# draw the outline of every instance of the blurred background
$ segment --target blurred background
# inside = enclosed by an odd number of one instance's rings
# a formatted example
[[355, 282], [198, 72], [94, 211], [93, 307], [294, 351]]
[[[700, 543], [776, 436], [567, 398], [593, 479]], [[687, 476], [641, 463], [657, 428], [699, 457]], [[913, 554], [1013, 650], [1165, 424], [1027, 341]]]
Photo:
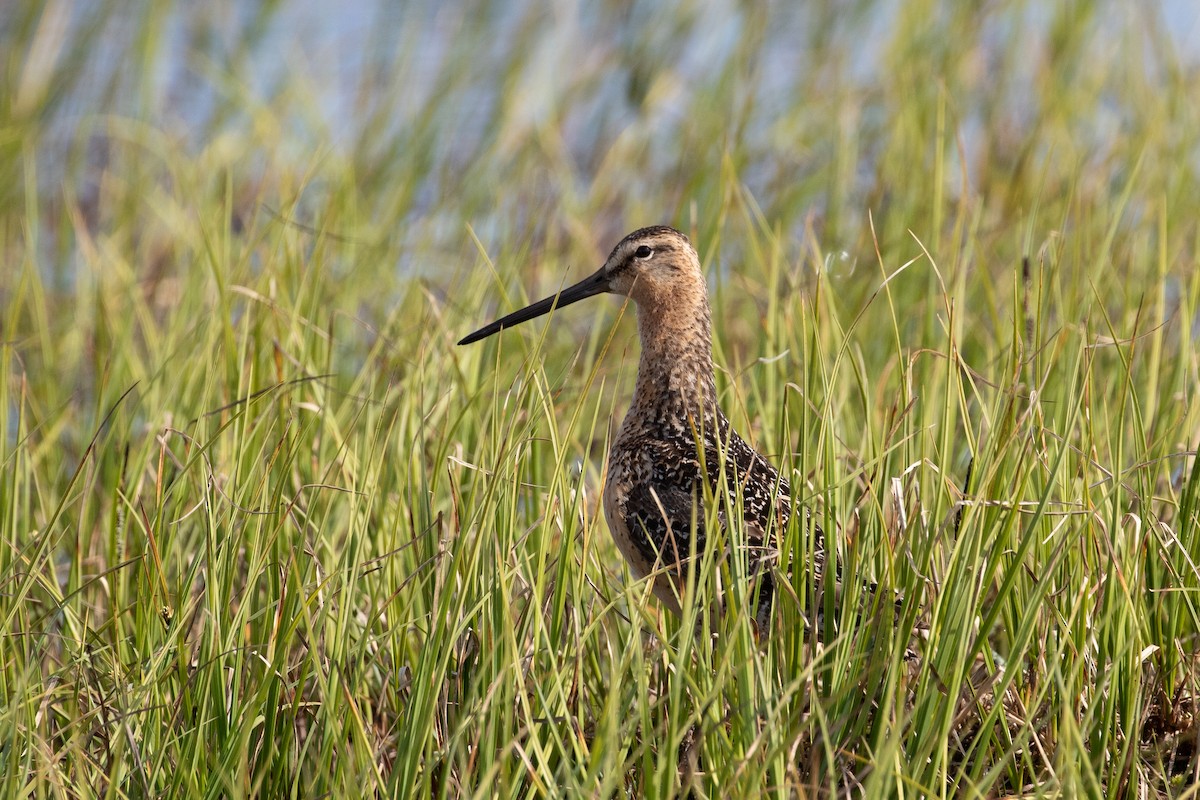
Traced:
[[[631, 226], [714, 219], [723, 187], [708, 178], [730, 168], [773, 226], [794, 242], [814, 225], [826, 250], [857, 255], [868, 209], [882, 217], [896, 182], [919, 180], [932, 163], [889, 164], [889, 149], [905, 151], [904, 137], [948, 136], [940, 192], [979, 194], [992, 211], [1023, 203], [1005, 187], [1044, 159], [1103, 170], [1124, 138], [1146, 123], [1196, 127], [1193, 108], [1175, 108], [1176, 119], [1144, 112], [1163, 82], [1192, 82], [1200, 59], [1200, 9], [1191, 0], [1068, 0], [1052, 3], [1003, 0], [968, 5], [932, 0], [827, 0], [806, 3], [472, 2], [225, 2], [11, 1], [0, 25], [7, 95], [0, 167], [6, 209], [37, 205], [42, 264], [64, 281], [79, 270], [64, 232], [68, 206], [75, 206], [91, 230], [102, 230], [137, 201], [121, 189], [144, 190], [144, 175], [163, 193], [165, 217], [190, 189], [231, 193], [235, 225], [263, 212], [381, 246], [396, 274], [444, 277], [458, 268], [467, 223], [485, 243], [564, 230], [602, 246]], [[336, 192], [350, 192], [360, 206], [352, 221], [322, 213]], [[1181, 133], [1179, 169], [1193, 172], [1198, 156]], [[173, 171], [181, 156], [196, 164], [195, 185]], [[139, 234], [151, 240], [165, 220], [148, 220]], [[930, 219], [899, 222], [922, 234]]]

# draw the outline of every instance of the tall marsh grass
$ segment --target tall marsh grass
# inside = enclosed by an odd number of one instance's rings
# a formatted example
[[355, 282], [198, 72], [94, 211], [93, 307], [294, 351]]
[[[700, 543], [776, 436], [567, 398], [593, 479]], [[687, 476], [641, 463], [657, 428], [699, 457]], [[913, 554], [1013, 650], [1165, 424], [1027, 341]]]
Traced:
[[[1200, 359], [1200, 50], [1188, 5], [1123, 2], [820, 2], [791, 6], [482, 3], [316, 12], [304, 5], [17, 2], [1, 21], [0, 267], [0, 784], [8, 797], [630, 796], [799, 794], [886, 797], [1195, 797], [1198, 779], [1195, 703], [1200, 632]], [[631, 391], [638, 350], [631, 307], [600, 298], [467, 349], [452, 344], [482, 321], [589, 272], [626, 229], [672, 223], [694, 238], [709, 277], [722, 404], [739, 430], [787, 473], [797, 499], [822, 523], [846, 570], [903, 595], [898, 620], [851, 597], [811, 630], [815, 591], [803, 525], [781, 540], [791, 577], [769, 635], [758, 643], [735, 596], [715, 638], [694, 636], [696, 616], [734, 565], [704, 560], [682, 621], [666, 614], [622, 565], [598, 507], [608, 445]]]

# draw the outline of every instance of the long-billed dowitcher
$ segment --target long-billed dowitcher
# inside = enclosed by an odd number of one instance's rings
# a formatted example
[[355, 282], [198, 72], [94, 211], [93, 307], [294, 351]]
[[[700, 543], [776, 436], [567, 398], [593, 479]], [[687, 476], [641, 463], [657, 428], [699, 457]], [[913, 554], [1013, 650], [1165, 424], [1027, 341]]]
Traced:
[[[755, 622], [764, 633], [774, 599], [774, 580], [770, 569], [776, 534], [786, 526], [791, 512], [790, 485], [767, 459], [749, 446], [735, 431], [717, 403], [712, 354], [711, 313], [699, 257], [687, 237], [669, 226], [639, 228], [620, 241], [597, 272], [561, 292], [496, 320], [462, 339], [460, 345], [472, 343], [512, 326], [596, 294], [613, 293], [631, 298], [636, 303], [641, 352], [635, 391], [630, 408], [611, 447], [602, 504], [613, 537], [637, 578], [654, 575], [653, 591], [664, 605], [679, 614], [688, 554], [704, 552], [706, 529], [702, 500], [706, 484], [717, 497], [722, 464], [731, 501], [741, 504], [740, 518], [744, 519], [752, 573], [759, 576], [759, 591], [755, 603]], [[818, 574], [825, 561], [819, 528], [815, 563]], [[721, 519], [729, 519], [728, 509], [722, 509]]]

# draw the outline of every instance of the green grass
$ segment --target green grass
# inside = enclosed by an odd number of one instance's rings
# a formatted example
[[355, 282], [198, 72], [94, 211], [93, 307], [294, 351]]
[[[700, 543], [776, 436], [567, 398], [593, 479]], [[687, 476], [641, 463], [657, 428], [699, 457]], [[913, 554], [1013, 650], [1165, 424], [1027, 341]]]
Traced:
[[[687, 790], [713, 797], [864, 791], [870, 797], [1196, 797], [1200, 632], [1200, 356], [1200, 116], [1197, 56], [1176, 53], [1164, 18], [1133, 2], [993, 3], [816, 3], [796, 27], [753, 10], [709, 12], [687, 6], [654, 18], [607, 2], [572, 31], [571, 13], [468, 4], [437, 16], [369, 19], [356, 46], [369, 67], [345, 87], [354, 113], [330, 122], [327, 63], [289, 37], [288, 9], [270, 5], [238, 18], [150, 0], [133, 13], [100, 1], [59, 26], [55, 8], [29, 0], [0, 22], [5, 88], [0, 104], [0, 618], [0, 790], [5, 797], [667, 796]], [[819, 641], [804, 625], [816, 599], [802, 526], [782, 539], [792, 578], [762, 648], [736, 596], [715, 640], [693, 635], [696, 607], [745, 566], [705, 558], [682, 621], [667, 615], [623, 567], [599, 509], [606, 449], [632, 391], [637, 349], [632, 307], [600, 298], [466, 349], [453, 343], [479, 324], [590, 272], [628, 228], [671, 222], [693, 236], [709, 277], [722, 404], [739, 430], [787, 473], [797, 499], [822, 521], [847, 570], [905, 594], [898, 626], [844, 602]], [[781, 62], [760, 55], [782, 36], [801, 55]]]

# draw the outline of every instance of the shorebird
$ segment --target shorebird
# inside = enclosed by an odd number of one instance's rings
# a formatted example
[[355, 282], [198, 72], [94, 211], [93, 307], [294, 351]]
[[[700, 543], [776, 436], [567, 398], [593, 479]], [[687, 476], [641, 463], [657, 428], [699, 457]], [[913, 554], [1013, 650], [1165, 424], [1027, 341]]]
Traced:
[[[470, 344], [525, 321], [601, 293], [621, 294], [635, 301], [641, 352], [632, 404], [610, 448], [603, 504], [610, 531], [636, 578], [653, 576], [653, 592], [662, 604], [678, 615], [690, 553], [703, 554], [707, 532], [702, 504], [706, 485], [717, 498], [723, 464], [729, 499], [741, 508], [721, 508], [719, 517], [725, 524], [734, 512], [744, 521], [751, 575], [759, 581], [753, 616], [760, 633], [766, 632], [776, 590], [771, 568], [776, 553], [775, 538], [786, 526], [792, 511], [789, 483], [769, 461], [739, 437], [718, 404], [712, 355], [712, 324], [706, 284], [696, 250], [685, 235], [669, 226], [640, 228], [620, 240], [599, 270], [573, 286], [492, 322], [460, 340], [459, 345]], [[814, 530], [818, 545], [813, 559], [818, 581], [825, 561], [820, 528]]]

